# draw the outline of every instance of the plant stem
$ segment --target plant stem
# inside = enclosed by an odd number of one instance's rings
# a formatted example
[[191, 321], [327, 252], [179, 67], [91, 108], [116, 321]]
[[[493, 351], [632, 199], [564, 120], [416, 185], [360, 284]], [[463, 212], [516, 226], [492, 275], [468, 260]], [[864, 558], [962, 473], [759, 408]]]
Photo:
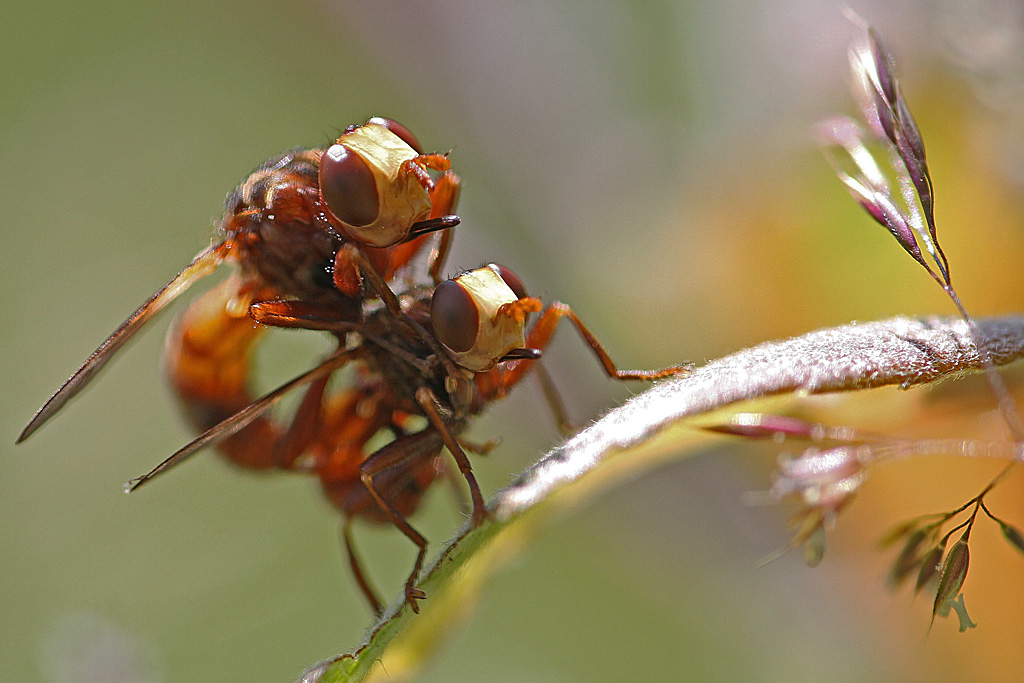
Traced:
[[947, 283], [942, 286], [951, 299], [968, 326], [983, 365], [985, 375], [996, 398], [1000, 414], [1010, 433], [1013, 440], [1018, 443], [1024, 442], [1024, 427], [1015, 401], [1009, 391], [1005, 382], [996, 369], [989, 353], [987, 345], [987, 339], [981, 334], [970, 315], [968, 314], [959, 297], [951, 285]]

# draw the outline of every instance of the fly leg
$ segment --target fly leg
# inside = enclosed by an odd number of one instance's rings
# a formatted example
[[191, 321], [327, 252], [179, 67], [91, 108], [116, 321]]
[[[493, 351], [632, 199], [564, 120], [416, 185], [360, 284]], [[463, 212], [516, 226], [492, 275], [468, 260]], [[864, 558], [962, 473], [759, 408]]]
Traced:
[[[291, 300], [254, 302], [249, 307], [249, 316], [261, 324], [277, 327], [328, 330], [338, 335], [339, 345], [344, 345], [344, 333], [357, 328], [361, 312], [357, 309], [330, 307]], [[324, 397], [330, 376], [325, 375], [310, 386], [302, 400], [287, 430], [275, 440], [271, 453], [271, 461], [275, 467], [294, 470], [296, 462], [317, 436], [322, 423]]]
[[434, 182], [426, 170], [448, 171], [450, 167], [450, 161], [446, 154], [430, 153], [416, 156], [402, 162], [398, 172], [399, 176], [410, 176], [414, 179], [429, 193], [434, 189]]
[[[472, 504], [461, 485], [460, 473], [449, 467], [444, 467], [443, 472], [446, 484], [458, 505], [459, 509], [468, 509]], [[502, 440], [498, 437], [493, 437], [483, 442], [469, 441], [460, 437], [458, 441], [465, 451], [482, 456], [489, 454]]]
[[[692, 367], [686, 363], [655, 370], [619, 370], [599, 341], [580, 320], [568, 305], [559, 302], [555, 302], [542, 312], [526, 339], [527, 348], [543, 350], [549, 343], [559, 322], [564, 318], [568, 318], [599, 361], [608, 377], [620, 381], [636, 380], [651, 381], [689, 373]], [[490, 373], [496, 373], [488, 380], [488, 395], [501, 397], [511, 387], [517, 383], [530, 368], [530, 360], [512, 361], [504, 367], [500, 366]]]
[[538, 360], [535, 365], [535, 374], [539, 382], [559, 432], [565, 437], [571, 436], [576, 431], [576, 427], [569, 419], [565, 404], [550, 374], [544, 364]]
[[359, 248], [351, 243], [343, 246], [337, 255], [336, 262], [344, 261], [356, 267], [356, 271], [365, 278], [370, 287], [380, 298], [391, 315], [410, 332], [420, 338], [431, 350], [436, 358], [441, 362], [449, 376], [456, 377], [462, 373], [434, 335], [426, 331], [423, 327], [404, 312], [398, 298], [387, 283], [373, 267]]
[[441, 414], [440, 404], [434, 393], [427, 387], [420, 387], [415, 394], [417, 402], [421, 407], [432, 426], [438, 433], [457, 464], [469, 487], [472, 504], [471, 527], [475, 528], [482, 524], [490, 515], [487, 509], [467, 455]]
[[340, 333], [357, 329], [362, 316], [361, 308], [354, 299], [350, 305], [340, 306], [317, 305], [295, 300], [254, 301], [248, 308], [249, 317], [259, 323], [274, 327], [332, 331]]
[[383, 606], [376, 593], [370, 584], [362, 568], [362, 564], [353, 544], [351, 533], [352, 517], [346, 516], [342, 523], [340, 533], [352, 573], [364, 596], [367, 600], [374, 614], [382, 614]]
[[[399, 438], [378, 450], [361, 463], [359, 471], [361, 481], [377, 506], [394, 525], [411, 541], [418, 547], [417, 557], [405, 585], [405, 599], [415, 613], [419, 612], [417, 601], [425, 598], [426, 594], [416, 586], [426, 554], [427, 541], [408, 521], [398, 507], [414, 508], [415, 501], [403, 497], [402, 479], [398, 479], [399, 484], [378, 488], [373, 478], [398, 470], [415, 468], [423, 459], [435, 457], [442, 440], [441, 435], [429, 428], [423, 431]], [[414, 496], [423, 496], [419, 489], [409, 492]]]
[[[431, 201], [433, 208], [431, 217], [439, 217], [451, 214], [454, 210], [459, 196], [461, 182], [458, 176], [450, 171], [446, 171], [436, 182], [434, 188], [431, 192]], [[438, 243], [431, 251], [427, 259], [428, 267], [428, 272], [435, 285], [440, 283], [443, 279], [440, 274], [448, 255], [452, 237], [452, 229], [441, 231]]]
[[432, 209], [428, 219], [414, 224], [410, 230], [411, 239], [407, 242], [390, 247], [390, 270], [381, 273], [388, 281], [392, 277], [393, 271], [408, 263], [426, 243], [429, 232], [439, 232], [439, 238], [426, 259], [429, 274], [436, 285], [441, 281], [440, 272], [444, 265], [451, 244], [452, 230], [459, 219], [454, 213], [458, 199], [461, 182], [458, 176], [450, 171], [446, 171], [434, 183], [429, 191]]
[[323, 425], [324, 407], [323, 409], [324, 395], [331, 375], [326, 375], [313, 382], [306, 392], [287, 429], [277, 440], [272, 451], [272, 461], [276, 467], [287, 470], [296, 470], [296, 463], [317, 436]]

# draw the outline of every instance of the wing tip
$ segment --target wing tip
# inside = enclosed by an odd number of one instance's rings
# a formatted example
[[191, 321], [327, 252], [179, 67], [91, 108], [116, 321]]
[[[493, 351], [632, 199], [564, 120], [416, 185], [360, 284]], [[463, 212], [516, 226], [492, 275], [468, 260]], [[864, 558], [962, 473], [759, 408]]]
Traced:
[[23, 442], [39, 429], [49, 416], [44, 414], [46, 406], [44, 406], [29, 422], [23, 429], [15, 441], [15, 445], [21, 444]]

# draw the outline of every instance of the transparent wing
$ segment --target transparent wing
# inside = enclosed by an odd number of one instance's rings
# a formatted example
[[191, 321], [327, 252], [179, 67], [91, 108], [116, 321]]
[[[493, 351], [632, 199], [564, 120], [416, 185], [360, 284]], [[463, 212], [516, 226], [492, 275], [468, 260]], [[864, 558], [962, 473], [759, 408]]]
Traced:
[[175, 277], [158, 291], [116, 329], [38, 411], [21, 433], [16, 442], [20, 443], [26, 439], [54, 415], [89, 383], [119, 349], [158, 312], [196, 281], [212, 272], [223, 260], [227, 252], [226, 242], [210, 247], [199, 254]]
[[167, 458], [152, 470], [146, 474], [131, 480], [125, 484], [125, 493], [130, 493], [157, 476], [188, 459], [206, 446], [214, 445], [243, 429], [270, 408], [288, 393], [299, 387], [313, 382], [343, 366], [360, 349], [356, 348], [336, 351], [318, 365], [266, 394], [238, 412], [214, 426]]

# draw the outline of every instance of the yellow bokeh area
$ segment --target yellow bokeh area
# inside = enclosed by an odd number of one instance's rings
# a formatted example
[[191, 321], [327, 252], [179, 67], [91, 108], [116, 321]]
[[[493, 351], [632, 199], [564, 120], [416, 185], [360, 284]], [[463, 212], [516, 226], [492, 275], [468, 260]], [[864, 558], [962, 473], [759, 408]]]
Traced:
[[[304, 477], [240, 473], [208, 452], [128, 498], [121, 484], [148, 470], [192, 437], [166, 388], [159, 360], [170, 314], [149, 326], [80, 398], [24, 445], [11, 445], [33, 412], [117, 324], [207, 245], [225, 196], [260, 162], [291, 147], [324, 145], [348, 125], [379, 114], [401, 121], [432, 151], [447, 152], [464, 183], [449, 274], [495, 261], [514, 269], [533, 296], [569, 303], [622, 368], [649, 368], [709, 360], [755, 344], [857, 320], [954, 314], [954, 308], [922, 269], [847, 194], [811, 139], [814, 123], [831, 114], [854, 114], [844, 53], [857, 31], [835, 6], [810, 0], [726, 3], [646, 2], [413, 3], [342, 0], [291, 3], [218, 1], [186, 8], [175, 3], [55, 2], [1, 9], [0, 187], [4, 188], [0, 266], [7, 310], [2, 331], [0, 555], [0, 679], [25, 681], [294, 681], [306, 666], [358, 645], [371, 621], [339, 550], [337, 514]], [[893, 552], [876, 549], [887, 527], [916, 515], [953, 509], [977, 493], [1002, 463], [943, 454], [878, 465], [832, 533], [823, 565], [808, 570], [796, 551], [761, 567], [759, 561], [787, 543], [789, 506], [747, 507], [744, 492], [768, 489], [779, 452], [798, 448], [710, 435], [671, 464], [616, 486], [538, 532], [460, 615], [465, 621], [421, 674], [425, 681], [818, 680], [1021, 680], [1024, 560], [986, 519], [973, 532], [965, 602], [978, 628], [960, 635], [953, 620], [938, 620], [929, 633], [930, 599], [884, 588]], [[907, 100], [922, 130], [934, 183], [938, 232], [963, 302], [977, 316], [1011, 314], [1024, 308], [1024, 150], [1021, 103], [993, 84], [1010, 74], [1024, 29], [983, 1], [969, 16], [955, 3], [879, 2], [855, 6], [894, 51]], [[1006, 439], [985, 383], [971, 378], [906, 392], [890, 389], [802, 401], [798, 409], [815, 419], [914, 438]], [[471, 439], [503, 438], [501, 446], [473, 463], [486, 495], [503, 486], [560, 440], [534, 379], [474, 423]], [[613, 385], [574, 331], [562, 330], [544, 356], [575, 421], [582, 426], [642, 387]], [[306, 368], [331, 345], [322, 336], [295, 331], [269, 334], [253, 378], [264, 391]], [[356, 538], [381, 592], [397, 596], [415, 552], [395, 530], [357, 523]], [[437, 547], [466, 519], [449, 487], [437, 486], [413, 521]], [[1024, 528], [1024, 476], [1016, 473], [991, 495], [992, 512]]]

